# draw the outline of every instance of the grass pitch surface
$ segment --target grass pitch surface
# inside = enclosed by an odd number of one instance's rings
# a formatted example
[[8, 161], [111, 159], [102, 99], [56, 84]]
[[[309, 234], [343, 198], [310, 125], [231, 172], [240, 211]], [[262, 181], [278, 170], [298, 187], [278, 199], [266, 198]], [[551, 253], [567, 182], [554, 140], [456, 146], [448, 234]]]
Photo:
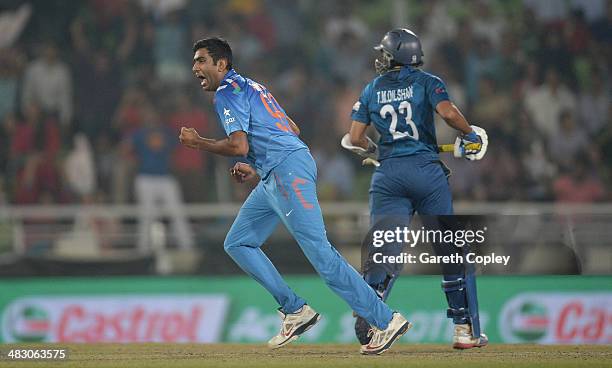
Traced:
[[[358, 353], [359, 344], [331, 345], [293, 344], [277, 350], [268, 350], [265, 345], [229, 344], [202, 345], [196, 344], [82, 344], [62, 345], [48, 344], [30, 345], [21, 344], [17, 345], [0, 345], [0, 351], [4, 357], [0, 360], [0, 367], [48, 367], [77, 368], [111, 367], [115, 368], [128, 367], [238, 367], [242, 368], [259, 367], [348, 367], [352, 368], [357, 367], [467, 367], [471, 368], [486, 367], [612, 367], [612, 345], [555, 346], [521, 345], [508, 345], [494, 344], [485, 348], [466, 351], [454, 351], [447, 345], [420, 345], [398, 344], [381, 356], [363, 356]], [[69, 350], [68, 361], [7, 361], [7, 352], [11, 349], [52, 349], [65, 348]]]

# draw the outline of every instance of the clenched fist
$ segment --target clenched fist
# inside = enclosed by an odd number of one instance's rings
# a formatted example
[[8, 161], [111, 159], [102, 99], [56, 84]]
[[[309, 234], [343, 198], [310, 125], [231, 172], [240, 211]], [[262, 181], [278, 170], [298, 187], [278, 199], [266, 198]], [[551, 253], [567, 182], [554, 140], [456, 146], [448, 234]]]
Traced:
[[257, 176], [257, 171], [249, 165], [245, 163], [237, 162], [234, 167], [230, 169], [230, 175], [234, 178], [236, 182], [241, 183], [248, 181], [252, 179]]
[[180, 133], [179, 137], [179, 141], [184, 145], [190, 148], [193, 148], [197, 149], [198, 147], [198, 142], [201, 138], [198, 133], [194, 128], [190, 128], [182, 127]]

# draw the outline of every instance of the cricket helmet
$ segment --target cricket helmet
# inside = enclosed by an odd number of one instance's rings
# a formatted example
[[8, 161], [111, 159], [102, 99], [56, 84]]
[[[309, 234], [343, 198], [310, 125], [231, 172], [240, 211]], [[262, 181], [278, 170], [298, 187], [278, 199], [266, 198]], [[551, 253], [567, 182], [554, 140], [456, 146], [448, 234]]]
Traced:
[[404, 28], [399, 28], [387, 32], [381, 41], [374, 49], [381, 52], [381, 57], [376, 59], [375, 66], [377, 73], [382, 74], [389, 70], [392, 66], [401, 65], [419, 66], [423, 64], [423, 53], [421, 43], [417, 35], [413, 32]]

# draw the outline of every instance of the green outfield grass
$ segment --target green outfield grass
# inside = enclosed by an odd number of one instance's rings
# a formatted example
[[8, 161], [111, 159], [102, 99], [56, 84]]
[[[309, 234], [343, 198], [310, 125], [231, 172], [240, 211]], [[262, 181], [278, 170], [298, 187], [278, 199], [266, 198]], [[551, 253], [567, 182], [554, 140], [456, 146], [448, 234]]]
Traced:
[[[258, 367], [439, 367], [467, 368], [488, 367], [612, 367], [612, 345], [566, 346], [512, 345], [494, 344], [486, 348], [467, 351], [453, 351], [448, 345], [417, 345], [399, 344], [381, 356], [361, 356], [358, 352], [358, 344], [330, 345], [296, 344], [274, 351], [268, 350], [264, 345], [228, 344], [203, 345], [193, 344], [146, 344], [36, 345], [0, 345], [0, 350], [5, 357], [0, 362], [0, 367], [60, 367], [64, 368], [113, 367], [239, 367], [243, 368]], [[69, 360], [53, 362], [27, 361], [16, 362], [7, 360], [6, 353], [10, 348], [55, 349], [60, 348], [69, 348]]]

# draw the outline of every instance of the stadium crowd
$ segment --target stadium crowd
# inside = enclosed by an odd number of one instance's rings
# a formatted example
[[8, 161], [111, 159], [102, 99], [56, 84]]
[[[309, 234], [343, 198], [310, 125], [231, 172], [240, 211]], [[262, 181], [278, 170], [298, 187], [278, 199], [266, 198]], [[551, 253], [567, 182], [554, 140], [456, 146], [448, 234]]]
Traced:
[[[612, 59], [612, 1], [599, 0], [540, 1], [536, 0], [486, 1], [316, 1], [245, 0], [213, 1], [92, 0], [80, 2], [7, 0], [0, 7], [0, 28], [7, 30], [0, 39], [0, 203], [22, 204], [49, 203], [128, 203], [137, 199], [133, 190], [139, 174], [176, 177], [187, 202], [238, 200], [246, 189], [228, 185], [227, 171], [233, 161], [204, 154], [177, 145], [178, 130], [182, 125], [194, 127], [204, 136], [223, 137], [210, 104], [191, 75], [192, 43], [206, 35], [223, 35], [233, 46], [236, 70], [267, 85], [302, 130], [302, 137], [318, 159], [321, 200], [366, 199], [370, 169], [359, 168], [359, 160], [340, 148], [339, 141], [350, 125], [350, 111], [367, 80], [373, 76], [374, 46], [400, 13], [407, 17], [401, 24], [415, 31], [421, 38], [425, 54], [425, 69], [445, 79], [452, 99], [465, 112], [469, 121], [486, 129], [490, 139], [489, 154], [479, 164], [447, 157], [445, 161], [453, 170], [452, 183], [455, 199], [491, 201], [543, 201], [592, 202], [611, 199], [612, 137], [611, 71]], [[454, 133], [437, 121], [440, 143], [454, 142]]]

